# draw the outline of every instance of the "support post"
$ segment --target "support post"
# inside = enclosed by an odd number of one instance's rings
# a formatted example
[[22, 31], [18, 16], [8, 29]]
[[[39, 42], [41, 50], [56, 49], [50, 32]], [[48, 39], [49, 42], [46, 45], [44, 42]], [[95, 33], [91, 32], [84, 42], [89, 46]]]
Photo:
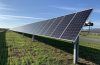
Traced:
[[36, 41], [34, 35], [32, 35], [32, 41]]
[[73, 55], [74, 59], [73, 57], [73, 63], [76, 64], [78, 63], [79, 51], [79, 36], [78, 36], [76, 41], [74, 43], [74, 57]]
[[22, 34], [24, 38], [24, 33], [22, 33]]
[[90, 25], [89, 28], [88, 35], [90, 32]]

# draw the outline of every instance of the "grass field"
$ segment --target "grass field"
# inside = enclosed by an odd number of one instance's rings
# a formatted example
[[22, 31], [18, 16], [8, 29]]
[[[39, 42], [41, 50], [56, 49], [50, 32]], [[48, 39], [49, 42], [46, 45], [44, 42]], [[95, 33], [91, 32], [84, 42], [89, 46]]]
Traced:
[[90, 38], [100, 39], [100, 34], [96, 34], [90, 33], [88, 34], [81, 34], [81, 37]]
[[[73, 44], [61, 41], [50, 39], [45, 38], [41, 37], [35, 37], [38, 41], [38, 42], [36, 41], [37, 42], [32, 42], [30, 37], [26, 36], [24, 36], [21, 34], [20, 34], [13, 32], [1, 32], [0, 35], [0, 65], [73, 65]], [[100, 65], [100, 44], [95, 44], [87, 42], [81, 42], [80, 45], [80, 53], [79, 51], [80, 55], [79, 64], [77, 65]], [[39, 42], [40, 40], [42, 42]]]

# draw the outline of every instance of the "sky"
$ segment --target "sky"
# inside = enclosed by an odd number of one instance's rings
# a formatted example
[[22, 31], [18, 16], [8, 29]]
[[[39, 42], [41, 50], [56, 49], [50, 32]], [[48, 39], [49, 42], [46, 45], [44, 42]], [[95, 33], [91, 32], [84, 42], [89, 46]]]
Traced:
[[93, 8], [94, 9], [90, 16], [88, 20], [89, 21], [93, 22], [94, 24], [93, 28], [100, 28], [100, 0], [0, 0], [0, 28], [12, 28], [28, 24], [44, 20], [60, 16], [65, 15], [76, 12], [91, 8]]

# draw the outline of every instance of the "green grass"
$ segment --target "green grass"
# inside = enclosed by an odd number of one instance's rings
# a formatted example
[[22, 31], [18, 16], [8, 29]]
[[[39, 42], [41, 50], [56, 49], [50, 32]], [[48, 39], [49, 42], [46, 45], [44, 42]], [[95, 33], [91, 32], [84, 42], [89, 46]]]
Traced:
[[90, 38], [100, 39], [100, 34], [91, 34], [93, 33], [85, 34], [84, 33], [80, 35], [81, 37]]
[[[54, 40], [50, 39], [48, 39], [41, 37], [36, 37], [36, 39], [41, 41], [43, 42], [35, 41], [37, 42], [32, 42], [30, 37], [24, 36], [21, 34], [20, 34], [13, 32], [5, 32], [0, 33], [0, 65], [73, 65], [73, 44], [61, 41]], [[79, 65], [85, 64], [96, 65], [98, 64], [99, 65], [100, 61], [99, 63], [100, 57], [100, 46], [99, 44], [95, 44], [86, 42], [81, 42], [80, 45], [80, 56], [79, 63], [80, 61]], [[93, 59], [93, 60], [91, 59], [92, 57]], [[89, 54], [89, 58], [88, 56]]]
[[100, 44], [93, 43], [87, 42], [80, 42], [80, 57], [83, 58], [85, 58], [83, 59], [87, 61], [82, 61], [84, 60], [80, 61], [81, 62], [88, 65], [100, 65]]

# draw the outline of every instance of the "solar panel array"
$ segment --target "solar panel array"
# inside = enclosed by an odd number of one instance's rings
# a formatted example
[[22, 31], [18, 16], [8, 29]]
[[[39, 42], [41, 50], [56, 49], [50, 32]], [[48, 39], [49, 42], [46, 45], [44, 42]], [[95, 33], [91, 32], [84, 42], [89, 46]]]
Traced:
[[26, 33], [34, 35], [40, 35], [41, 37], [41, 35], [50, 37], [59, 39], [63, 39], [68, 40], [75, 41], [77, 37], [78, 36], [80, 31], [81, 31], [81, 29], [84, 24], [86, 20], [90, 14], [92, 10], [93, 9], [90, 9], [83, 11], [67, 15], [51, 19], [43, 21], [30, 24], [18, 27], [12, 29], [10, 29], [14, 31]]

